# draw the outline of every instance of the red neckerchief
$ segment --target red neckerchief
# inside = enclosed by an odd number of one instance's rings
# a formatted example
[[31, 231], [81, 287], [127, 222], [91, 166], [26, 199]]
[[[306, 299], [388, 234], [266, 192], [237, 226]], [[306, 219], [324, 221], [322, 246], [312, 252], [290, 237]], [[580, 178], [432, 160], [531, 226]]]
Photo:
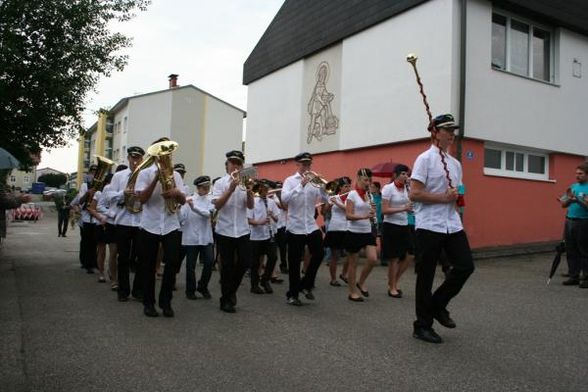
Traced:
[[339, 195], [339, 197], [342, 202], [342, 203], [346, 203], [345, 202], [348, 196], [348, 192], [347, 194], [341, 195]]
[[405, 184], [404, 183], [402, 184], [398, 184], [397, 181], [394, 181], [394, 184], [398, 190], [403, 190], [405, 188]]
[[364, 189], [358, 188], [356, 185], [355, 190], [357, 192], [361, 199], [365, 200], [366, 190]]

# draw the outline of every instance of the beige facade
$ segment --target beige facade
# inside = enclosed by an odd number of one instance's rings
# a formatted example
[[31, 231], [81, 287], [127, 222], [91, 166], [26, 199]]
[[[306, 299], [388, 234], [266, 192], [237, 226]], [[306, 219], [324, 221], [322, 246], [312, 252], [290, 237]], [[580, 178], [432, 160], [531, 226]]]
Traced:
[[25, 191], [30, 189], [33, 182], [35, 182], [36, 175], [34, 169], [28, 172], [14, 169], [8, 177], [7, 182], [8, 186], [13, 187], [18, 190], [22, 190]]

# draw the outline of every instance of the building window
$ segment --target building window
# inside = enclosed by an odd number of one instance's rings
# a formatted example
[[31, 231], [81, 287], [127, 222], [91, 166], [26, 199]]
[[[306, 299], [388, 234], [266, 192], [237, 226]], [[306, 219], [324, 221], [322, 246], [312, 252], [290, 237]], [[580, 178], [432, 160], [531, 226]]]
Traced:
[[554, 57], [553, 51], [554, 45], [553, 32], [548, 28], [540, 26], [522, 19], [498, 13], [492, 13], [492, 43], [491, 64], [493, 68], [510, 72], [527, 77], [553, 83], [554, 78], [552, 74]]
[[128, 128], [128, 118], [126, 115], [123, 120], [123, 133], [126, 133]]
[[24, 184], [28, 184], [30, 181], [30, 177], [27, 175], [26, 174], [23, 178], [23, 182]]
[[539, 152], [510, 147], [490, 146], [487, 145], [484, 150], [484, 174], [528, 179], [543, 180], [548, 180], [548, 154]]
[[14, 176], [10, 176], [10, 182], [12, 183], [16, 183], [16, 177]]

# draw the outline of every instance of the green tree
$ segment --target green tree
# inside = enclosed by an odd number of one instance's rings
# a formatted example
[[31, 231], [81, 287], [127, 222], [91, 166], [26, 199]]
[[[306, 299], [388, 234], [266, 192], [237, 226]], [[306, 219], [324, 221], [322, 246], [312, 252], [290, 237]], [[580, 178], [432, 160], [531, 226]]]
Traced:
[[120, 51], [131, 45], [131, 39], [108, 28], [112, 22], [123, 22], [132, 18], [135, 11], [145, 10], [151, 0], [0, 0], [0, 145], [26, 165], [31, 163], [30, 153], [39, 153], [42, 148], [52, 148], [64, 146], [68, 139], [83, 131], [82, 115], [87, 94], [93, 90], [101, 75], [108, 76], [115, 70], [122, 70], [127, 62], [127, 56]]
[[60, 186], [65, 184], [67, 181], [67, 176], [64, 174], [60, 174], [48, 173], [41, 175], [38, 179], [38, 181], [46, 184], [46, 186], [51, 187], [59, 188]]

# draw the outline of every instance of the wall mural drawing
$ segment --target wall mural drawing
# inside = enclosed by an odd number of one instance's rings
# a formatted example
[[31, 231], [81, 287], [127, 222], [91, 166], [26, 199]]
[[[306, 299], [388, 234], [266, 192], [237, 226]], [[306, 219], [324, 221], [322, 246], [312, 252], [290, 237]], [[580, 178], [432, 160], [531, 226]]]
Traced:
[[311, 143], [313, 138], [320, 142], [325, 135], [331, 135], [335, 134], [339, 126], [339, 119], [333, 114], [331, 104], [335, 96], [327, 90], [326, 84], [330, 73], [330, 68], [328, 62], [321, 62], [318, 67], [316, 81], [311, 97], [308, 104], [307, 109], [310, 119], [308, 127], [307, 144]]

